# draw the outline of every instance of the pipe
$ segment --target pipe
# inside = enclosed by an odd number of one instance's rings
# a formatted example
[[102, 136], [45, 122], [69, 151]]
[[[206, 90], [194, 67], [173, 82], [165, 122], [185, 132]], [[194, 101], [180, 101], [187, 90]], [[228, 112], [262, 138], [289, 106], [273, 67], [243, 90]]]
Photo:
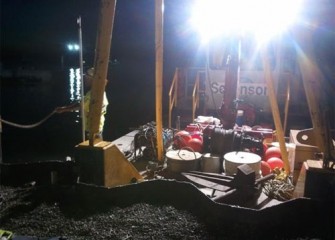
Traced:
[[84, 103], [84, 88], [83, 69], [83, 51], [82, 36], [81, 17], [79, 16], [78, 20], [77, 18], [78, 29], [79, 47], [80, 45], [79, 53], [80, 53], [79, 57], [80, 67], [81, 88], [81, 100], [80, 107], [81, 111], [82, 127], [82, 140], [84, 143], [85, 139], [85, 122]]

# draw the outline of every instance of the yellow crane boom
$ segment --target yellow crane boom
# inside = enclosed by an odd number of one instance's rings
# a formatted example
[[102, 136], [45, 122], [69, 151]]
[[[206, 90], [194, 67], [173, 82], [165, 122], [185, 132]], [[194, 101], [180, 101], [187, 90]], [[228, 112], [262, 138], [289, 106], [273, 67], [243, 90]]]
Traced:
[[103, 97], [105, 89], [108, 67], [110, 52], [112, 38], [112, 34], [115, 12], [116, 0], [102, 0], [101, 3], [100, 18], [98, 28], [96, 44], [96, 50], [94, 66], [95, 71], [94, 74], [94, 80], [92, 84], [90, 107], [89, 117], [90, 119], [89, 134], [89, 140], [90, 146], [93, 146], [94, 144], [95, 135], [99, 132], [99, 126], [103, 102]]

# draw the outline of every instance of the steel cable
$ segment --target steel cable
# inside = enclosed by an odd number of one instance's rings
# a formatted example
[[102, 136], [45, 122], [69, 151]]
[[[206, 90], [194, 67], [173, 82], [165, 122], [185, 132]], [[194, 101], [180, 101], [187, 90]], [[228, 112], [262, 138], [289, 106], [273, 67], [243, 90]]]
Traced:
[[56, 109], [53, 111], [40, 121], [36, 123], [32, 124], [20, 124], [12, 122], [2, 119], [0, 119], [1, 122], [8, 125], [15, 127], [20, 128], [28, 129], [36, 127], [42, 124], [54, 114], [56, 113]]

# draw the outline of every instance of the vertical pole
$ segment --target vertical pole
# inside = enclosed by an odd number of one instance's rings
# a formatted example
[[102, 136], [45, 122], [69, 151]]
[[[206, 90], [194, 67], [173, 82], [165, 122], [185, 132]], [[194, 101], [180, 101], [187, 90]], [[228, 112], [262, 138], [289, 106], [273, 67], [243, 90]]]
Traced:
[[236, 111], [234, 108], [234, 101], [236, 98], [237, 87], [238, 67], [238, 54], [232, 46], [230, 48], [230, 59], [229, 59], [227, 68], [225, 72], [225, 85], [223, 97], [223, 103], [221, 107], [222, 109], [222, 124], [224, 128], [229, 129], [233, 128], [235, 124], [236, 118]]
[[[2, 164], [3, 160], [2, 162], [2, 142], [1, 138], [2, 132], [2, 127], [1, 114], [0, 116], [0, 164]], [[1, 169], [1, 165], [0, 167], [0, 184], [1, 186], [1, 181], [2, 177], [1, 174], [2, 176]], [[1, 86], [0, 88], [0, 93], [1, 91]], [[1, 93], [0, 95], [1, 97]]]
[[[240, 71], [241, 66], [241, 62], [242, 46], [242, 41], [240, 37], [238, 40], [238, 44], [237, 61], [237, 73], [236, 82], [237, 80], [236, 89], [236, 98], [239, 99], [240, 97], [240, 93], [239, 91], [241, 82], [240, 81], [240, 77], [241, 69]], [[237, 110], [236, 108], [236, 112], [237, 114]]]
[[[2, 162], [2, 126], [1, 111], [1, 103], [0, 105], [0, 165]], [[0, 62], [0, 74], [2, 71], [2, 66]], [[0, 83], [0, 100], [1, 98], [1, 81]], [[1, 167], [0, 169], [0, 182], [1, 180]]]
[[262, 57], [265, 76], [265, 78], [268, 90], [268, 94], [271, 108], [275, 126], [277, 136], [282, 156], [282, 159], [284, 163], [284, 167], [286, 174], [290, 174], [290, 165], [288, 160], [288, 156], [286, 146], [283, 129], [282, 126], [278, 105], [275, 92], [273, 80], [268, 53], [265, 45], [262, 51]]
[[163, 73], [162, 75], [163, 69], [163, 18], [164, 4], [164, 0], [155, 0], [155, 34], [156, 68], [155, 74], [156, 90], [156, 125], [157, 147], [157, 157], [158, 161], [163, 161], [163, 147], [162, 124], [162, 87]]
[[85, 125], [84, 106], [84, 88], [83, 69], [83, 52], [82, 35], [81, 18], [79, 15], [79, 17], [77, 20], [78, 27], [79, 43], [79, 59], [80, 67], [81, 93], [81, 103], [80, 107], [81, 111], [82, 127], [82, 140], [84, 143], [85, 139]]
[[[1, 139], [2, 135], [2, 127], [1, 114], [0, 116], [0, 165], [2, 162], [2, 137]], [[1, 168], [0, 170], [0, 176], [1, 174]], [[1, 86], [0, 88], [0, 93], [1, 91]], [[0, 95], [1, 97], [1, 93]]]
[[[2, 156], [2, 125], [1, 110], [1, 103], [0, 105], [0, 163], [1, 165], [3, 161]], [[1, 184], [2, 180], [1, 182], [2, 177], [1, 166], [0, 169], [0, 186]], [[2, 71], [2, 66], [0, 62], [0, 74]], [[0, 100], [1, 98], [1, 81], [0, 83]]]
[[112, 37], [112, 32], [115, 12], [116, 0], [101, 0], [101, 9], [99, 22], [97, 34], [96, 49], [95, 59], [94, 66], [94, 79], [92, 84], [89, 116], [90, 120], [89, 133], [89, 145], [93, 147], [96, 134], [99, 132], [99, 127], [101, 115], [102, 107], [107, 75], [110, 52]]

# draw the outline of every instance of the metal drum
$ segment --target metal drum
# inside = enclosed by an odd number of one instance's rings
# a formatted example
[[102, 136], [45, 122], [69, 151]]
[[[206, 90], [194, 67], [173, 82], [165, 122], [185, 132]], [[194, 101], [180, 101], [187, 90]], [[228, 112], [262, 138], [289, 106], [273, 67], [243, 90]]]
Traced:
[[261, 158], [259, 155], [252, 153], [248, 152], [234, 151], [235, 152], [230, 152], [225, 154], [224, 157], [224, 162], [223, 164], [226, 175], [231, 175], [236, 174], [237, 170], [237, 167], [244, 164], [248, 164], [255, 172], [256, 178], [259, 178], [261, 175]]
[[206, 172], [216, 173], [220, 173], [221, 171], [221, 165], [220, 158], [218, 155], [210, 154], [212, 153], [207, 153], [203, 155], [200, 166], [201, 166], [201, 171]]
[[166, 153], [167, 163], [167, 169], [173, 172], [184, 172], [198, 170], [200, 161], [202, 155], [199, 153], [190, 151], [182, 149], [180, 150], [173, 150], [169, 151]]

